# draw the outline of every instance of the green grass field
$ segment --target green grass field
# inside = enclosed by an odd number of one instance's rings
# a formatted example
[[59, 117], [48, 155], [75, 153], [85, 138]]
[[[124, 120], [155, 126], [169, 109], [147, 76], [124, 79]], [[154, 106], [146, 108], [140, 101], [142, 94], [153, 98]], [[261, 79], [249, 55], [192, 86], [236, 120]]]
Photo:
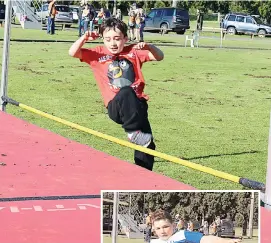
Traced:
[[[270, 101], [271, 97], [270, 82], [271, 75], [270, 70], [271, 59], [269, 51], [256, 49], [242, 50], [218, 48], [179, 48], [178, 47], [161, 47], [165, 54], [165, 59], [161, 62], [151, 62], [144, 65], [143, 70], [147, 85], [145, 91], [150, 96], [149, 107], [149, 116], [152, 126], [158, 151], [189, 160], [196, 163], [239, 176], [265, 182], [269, 126]], [[68, 49], [72, 43], [40, 43], [12, 42], [10, 48], [10, 58], [8, 94], [11, 98], [38, 109], [98, 131], [126, 140], [126, 135], [120, 126], [112, 122], [108, 117], [92, 73], [85, 64], [68, 56]], [[10, 105], [6, 108], [8, 112], [44, 128], [129, 162], [133, 162], [133, 154], [132, 150], [70, 128]], [[239, 185], [157, 158], [154, 167], [154, 171], [191, 185], [199, 189], [242, 189]], [[75, 40], [77, 31], [63, 31], [54, 36], [47, 36], [44, 31], [25, 30], [12, 28], [12, 38]], [[166, 38], [178, 41], [170, 36], [151, 35], [148, 40], [153, 42]], [[251, 42], [252, 47], [257, 46], [260, 42]], [[238, 40], [238, 44], [246, 45], [245, 41]], [[262, 42], [270, 44], [270, 38]], [[86, 44], [90, 47], [96, 44]], [[0, 34], [3, 36], [3, 28]]]

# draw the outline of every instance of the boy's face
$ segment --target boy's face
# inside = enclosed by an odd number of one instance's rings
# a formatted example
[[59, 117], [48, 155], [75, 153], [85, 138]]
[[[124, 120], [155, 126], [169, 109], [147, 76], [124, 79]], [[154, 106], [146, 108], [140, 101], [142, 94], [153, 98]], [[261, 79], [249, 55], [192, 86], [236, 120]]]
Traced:
[[105, 29], [105, 31], [103, 33], [103, 40], [106, 47], [109, 51], [111, 53], [114, 55], [120, 53], [123, 49], [125, 44], [128, 40], [128, 38], [126, 37], [124, 37], [124, 35], [120, 30], [116, 28], [115, 30], [113, 29]]
[[171, 223], [167, 220], [158, 220], [153, 222], [153, 227], [159, 239], [166, 241], [167, 240], [173, 235], [174, 229], [173, 224]]

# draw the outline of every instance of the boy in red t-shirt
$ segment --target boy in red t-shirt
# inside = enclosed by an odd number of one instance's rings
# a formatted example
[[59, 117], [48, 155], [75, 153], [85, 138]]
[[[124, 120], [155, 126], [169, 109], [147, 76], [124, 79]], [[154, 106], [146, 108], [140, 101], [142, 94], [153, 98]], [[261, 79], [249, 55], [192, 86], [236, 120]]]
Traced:
[[[101, 26], [101, 33], [103, 37], [104, 45], [91, 48], [82, 48], [86, 41], [92, 41], [99, 37], [96, 32], [87, 32], [72, 45], [69, 51], [69, 55], [73, 57], [78, 58], [89, 65], [93, 72], [99, 88], [103, 97], [105, 106], [107, 107], [109, 116], [112, 120], [121, 125], [128, 134], [128, 137], [131, 142], [154, 150], [155, 146], [153, 139], [151, 127], [148, 119], [147, 104], [148, 96], [143, 93], [145, 83], [141, 68], [143, 63], [149, 61], [158, 61], [162, 60], [164, 56], [162, 51], [153, 45], [142, 42], [135, 45], [124, 46], [128, 40], [127, 33], [127, 25], [121, 20], [114, 18], [109, 18], [104, 20]], [[152, 171], [154, 161], [154, 157], [139, 151], [135, 151], [134, 158], [136, 164]]]

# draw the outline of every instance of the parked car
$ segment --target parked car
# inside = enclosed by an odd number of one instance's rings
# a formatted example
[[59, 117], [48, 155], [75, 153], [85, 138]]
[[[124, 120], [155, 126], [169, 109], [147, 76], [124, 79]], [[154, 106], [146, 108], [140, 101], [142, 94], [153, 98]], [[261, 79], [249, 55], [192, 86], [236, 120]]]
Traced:
[[221, 226], [217, 233], [217, 236], [222, 237], [235, 237], [235, 231], [233, 222], [229, 219], [222, 219], [221, 222]]
[[[68, 27], [70, 27], [73, 22], [73, 13], [71, 12], [69, 7], [65, 5], [56, 5], [57, 14], [56, 14], [55, 18], [55, 22], [72, 23], [69, 25], [65, 25]], [[40, 9], [36, 11], [36, 13], [42, 21], [44, 23], [46, 23], [46, 21], [49, 15], [48, 7], [49, 5], [47, 4], [43, 4]]]
[[71, 13], [72, 11], [73, 21], [74, 22], [78, 22], [78, 12], [79, 6], [69, 6], [70, 8]]
[[178, 34], [184, 34], [187, 29], [190, 29], [190, 24], [189, 15], [188, 11], [184, 9], [174, 8], [170, 7], [172, 8], [153, 8], [147, 15], [145, 19], [145, 30], [158, 30], [164, 32], [162, 33], [167, 33], [168, 31], [172, 31], [177, 33]]
[[222, 19], [221, 26], [222, 28], [226, 29], [227, 33], [231, 35], [234, 35], [239, 33], [242, 34], [256, 34], [260, 37], [264, 37], [271, 34], [271, 26], [269, 25], [264, 24], [260, 19], [255, 16], [241, 13], [230, 13], [226, 15], [224, 19]]

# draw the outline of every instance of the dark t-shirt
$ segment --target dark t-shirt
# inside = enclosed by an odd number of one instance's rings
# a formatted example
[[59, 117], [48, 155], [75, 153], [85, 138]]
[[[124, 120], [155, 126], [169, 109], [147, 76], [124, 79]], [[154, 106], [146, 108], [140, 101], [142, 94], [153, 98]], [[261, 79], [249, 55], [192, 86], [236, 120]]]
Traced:
[[0, 4], [0, 20], [6, 19], [5, 18], [5, 5], [4, 4]]
[[78, 11], [77, 15], [78, 13], [78, 18], [81, 19], [82, 19], [82, 16], [83, 8], [80, 6], [79, 6]]
[[95, 10], [92, 8], [90, 8], [89, 13], [89, 17], [90, 21], [94, 20], [95, 16]]

